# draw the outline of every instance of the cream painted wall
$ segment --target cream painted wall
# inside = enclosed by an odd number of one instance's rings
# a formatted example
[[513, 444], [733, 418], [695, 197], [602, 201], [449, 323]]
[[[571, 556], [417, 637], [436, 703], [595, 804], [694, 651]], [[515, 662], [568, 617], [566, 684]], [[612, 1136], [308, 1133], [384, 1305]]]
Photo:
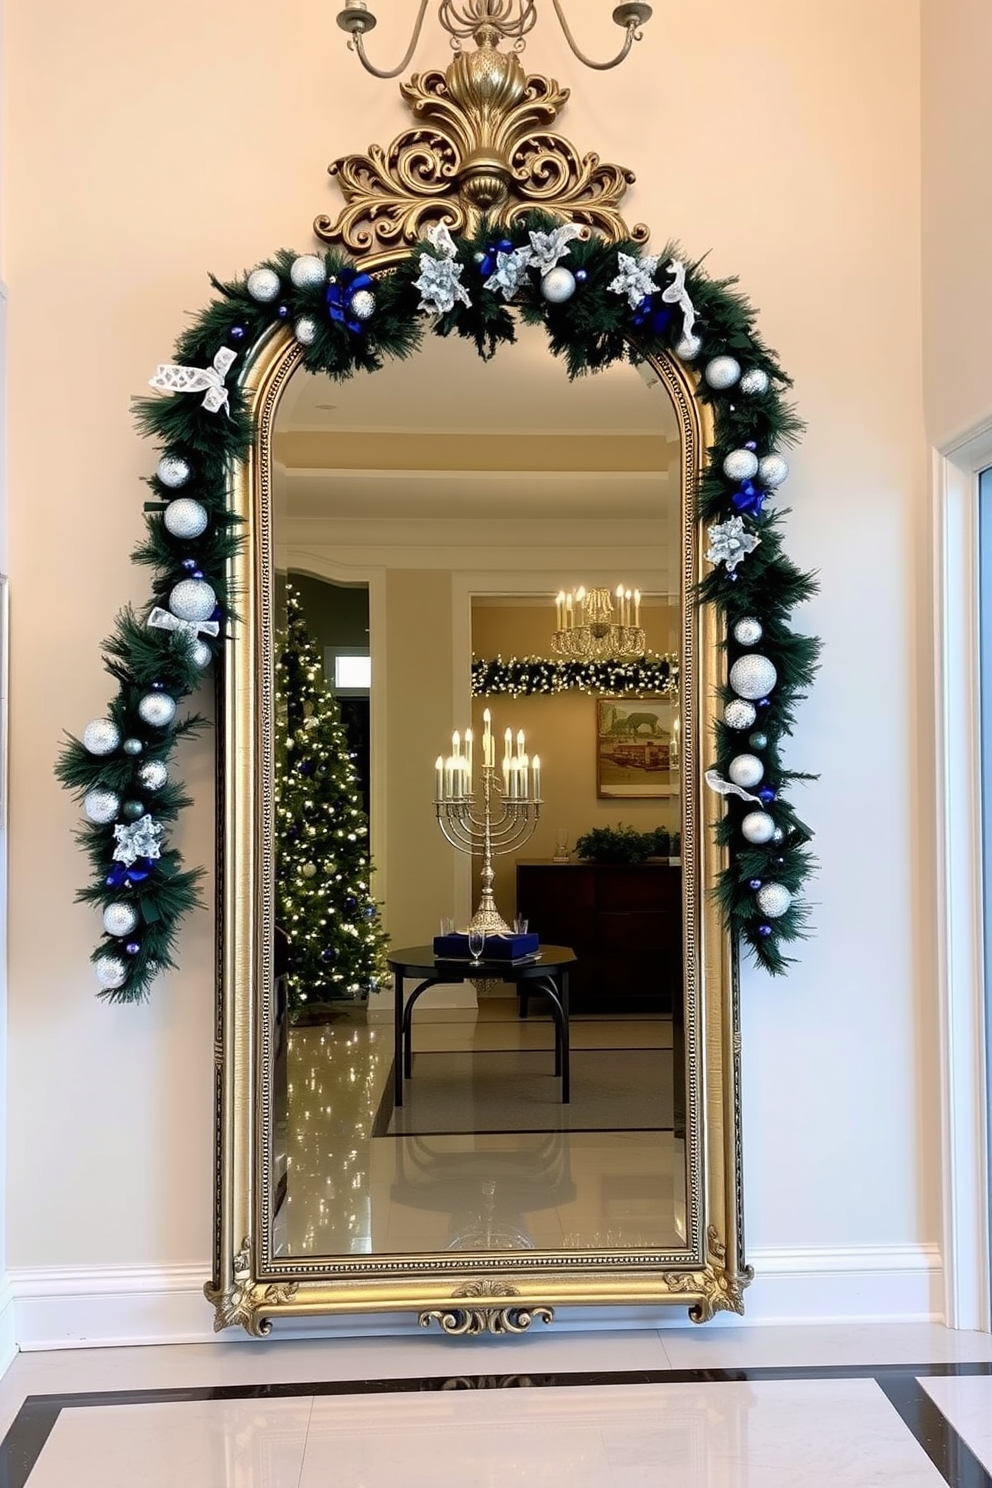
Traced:
[[992, 91], [988, 85], [992, 52], [992, 9], [982, 0], [921, 0], [922, 47], [923, 233], [925, 390], [927, 430], [933, 444], [940, 446], [992, 414], [992, 183], [988, 168], [988, 143], [992, 135]]
[[[307, 249], [311, 217], [335, 205], [324, 167], [335, 154], [389, 139], [405, 122], [394, 87], [363, 76], [318, 0], [228, 0], [140, 8], [128, 0], [8, 0], [9, 133], [6, 259], [11, 298], [11, 567], [18, 602], [13, 654], [12, 825], [10, 1262], [16, 1266], [206, 1263], [210, 1239], [212, 942], [209, 917], [198, 914], [183, 935], [180, 972], [161, 981], [148, 1008], [107, 1008], [95, 1001], [87, 957], [96, 933], [93, 915], [70, 902], [84, 871], [70, 840], [77, 815], [50, 774], [59, 733], [100, 713], [108, 691], [97, 650], [118, 606], [147, 592], [128, 561], [153, 452], [134, 437], [127, 407], [208, 291], [207, 270], [229, 275], [285, 244]], [[631, 60], [618, 73], [590, 75], [568, 60], [548, 16], [530, 39], [528, 64], [561, 76], [574, 90], [562, 127], [580, 148], [637, 167], [629, 217], [650, 222], [656, 244], [674, 234], [717, 275], [736, 272], [791, 373], [809, 430], [788, 488], [791, 553], [821, 574], [823, 593], [801, 620], [827, 640], [823, 675], [803, 712], [794, 763], [823, 772], [801, 806], [819, 832], [815, 932], [787, 982], [744, 973], [744, 1118], [748, 1244], [768, 1248], [911, 1245], [936, 1238], [939, 1178], [930, 1132], [937, 1128], [931, 932], [932, 864], [917, 827], [931, 733], [925, 688], [914, 680], [925, 525], [920, 337], [919, 25], [911, 0], [713, 0], [705, 7], [662, 8]], [[212, 831], [211, 746], [187, 747], [183, 768], [198, 805], [179, 833], [191, 861], [209, 861]], [[612, 47], [611, 25], [593, 0], [574, 0], [574, 23], [587, 49]], [[395, 24], [384, 21], [375, 35], [377, 58], [400, 52]], [[431, 66], [446, 55], [439, 38], [416, 61]]]

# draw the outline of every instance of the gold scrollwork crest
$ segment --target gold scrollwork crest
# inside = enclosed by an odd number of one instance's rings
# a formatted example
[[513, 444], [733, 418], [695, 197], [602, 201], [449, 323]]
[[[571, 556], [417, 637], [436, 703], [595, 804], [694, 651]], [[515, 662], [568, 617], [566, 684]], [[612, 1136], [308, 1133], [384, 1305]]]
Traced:
[[[527, 1331], [535, 1319], [550, 1325], [554, 1317], [554, 1309], [543, 1306], [525, 1308], [511, 1306], [473, 1306], [440, 1308], [422, 1312], [419, 1316], [420, 1327], [428, 1327], [436, 1321], [444, 1332], [452, 1336], [476, 1336], [487, 1332], [493, 1335], [520, 1334]], [[454, 1294], [456, 1299], [505, 1299], [519, 1296], [518, 1289], [495, 1280], [483, 1280], [467, 1284]]]
[[271, 1321], [265, 1314], [267, 1309], [292, 1300], [298, 1289], [298, 1282], [285, 1282], [261, 1285], [252, 1281], [252, 1240], [247, 1236], [233, 1259], [231, 1285], [225, 1288], [208, 1283], [204, 1288], [205, 1297], [215, 1308], [214, 1331], [218, 1332], [229, 1326], [240, 1325], [250, 1334], [257, 1337], [267, 1336], [271, 1330]]
[[594, 152], [582, 156], [568, 140], [550, 129], [570, 93], [551, 78], [525, 74], [516, 55], [498, 51], [491, 36], [482, 31], [476, 51], [459, 53], [446, 71], [431, 70], [400, 86], [402, 95], [420, 124], [399, 134], [386, 149], [373, 143], [366, 153], [341, 157], [329, 165], [347, 203], [336, 219], [322, 214], [314, 223], [315, 236], [359, 255], [413, 245], [430, 222], [445, 221], [453, 232], [472, 234], [486, 215], [501, 229], [540, 207], [598, 231], [613, 242], [628, 237], [644, 242], [649, 234], [642, 223], [629, 230], [618, 207], [635, 175], [628, 168], [604, 162]]

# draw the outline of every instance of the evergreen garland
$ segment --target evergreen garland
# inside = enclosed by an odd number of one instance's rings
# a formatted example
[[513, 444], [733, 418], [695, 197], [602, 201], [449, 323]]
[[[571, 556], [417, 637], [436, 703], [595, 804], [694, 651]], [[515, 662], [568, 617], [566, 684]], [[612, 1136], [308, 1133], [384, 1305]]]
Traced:
[[475, 696], [555, 694], [571, 690], [614, 695], [649, 693], [659, 695], [678, 692], [679, 657], [667, 654], [662, 656], [648, 656], [632, 661], [586, 661], [551, 659], [534, 656], [486, 659], [474, 658], [472, 664], [472, 691]]
[[[303, 256], [317, 274], [293, 273], [302, 260], [285, 250], [232, 283], [211, 280], [217, 296], [177, 340], [176, 362], [186, 368], [209, 369], [224, 349], [236, 358], [222, 385], [227, 404], [211, 410], [200, 392], [181, 391], [136, 402], [137, 423], [164, 453], [146, 505], [147, 537], [132, 556], [152, 569], [151, 600], [140, 617], [125, 610], [103, 651], [118, 691], [107, 709], [113, 746], [99, 755], [70, 735], [56, 767], [60, 780], [82, 800], [95, 790], [120, 796], [117, 820], [92, 820], [79, 834], [94, 876], [79, 896], [108, 912], [125, 902], [137, 913], [138, 929], [122, 934], [110, 929], [93, 953], [103, 996], [114, 1001], [141, 1001], [161, 966], [171, 966], [177, 923], [197, 901], [198, 870], [186, 871], [164, 837], [186, 800], [173, 781], [153, 792], [141, 783], [141, 765], [170, 760], [175, 742], [199, 724], [196, 718], [150, 725], [138, 707], [151, 690], [182, 703], [198, 686], [204, 665], [221, 658], [232, 609], [225, 582], [226, 563], [238, 542], [237, 526], [226, 506], [229, 464], [247, 457], [254, 433], [239, 379], [250, 364], [252, 347], [283, 325], [296, 331], [308, 370], [343, 380], [415, 351], [425, 330], [469, 338], [484, 358], [515, 338], [514, 315], [546, 327], [550, 347], [575, 377], [622, 360], [682, 352], [700, 370], [717, 356], [733, 356], [745, 371], [764, 375], [760, 391], [714, 390], [701, 379], [698, 394], [713, 404], [716, 434], [698, 490], [701, 519], [717, 528], [735, 516], [759, 545], [733, 569], [718, 561], [698, 590], [701, 600], [717, 606], [731, 636], [737, 620], [756, 616], [764, 627], [759, 649], [776, 667], [777, 681], [761, 712], [758, 752], [764, 768], [764, 807], [775, 823], [775, 838], [763, 847], [746, 842], [740, 825], [752, 806], [731, 797], [717, 829], [731, 859], [718, 888], [728, 927], [772, 973], [789, 964], [783, 947], [805, 933], [807, 909], [798, 896], [811, 870], [810, 833], [786, 797], [790, 783], [806, 777], [784, 768], [779, 750], [815, 672], [819, 643], [790, 629], [790, 611], [816, 591], [814, 579], [798, 570], [783, 553], [780, 512], [763, 510], [768, 493], [759, 483], [730, 479], [723, 468], [727, 453], [752, 448], [762, 458], [794, 442], [802, 427], [784, 395], [791, 383], [755, 329], [755, 313], [730, 281], [709, 280], [698, 262], [686, 265], [685, 290], [695, 310], [697, 345], [684, 345], [681, 307], [663, 297], [676, 278], [665, 266], [682, 255], [674, 243], [652, 261], [636, 243], [609, 244], [596, 236], [570, 242], [564, 255], [576, 281], [574, 295], [559, 304], [544, 298], [539, 268], [522, 271], [511, 310], [497, 292], [483, 288], [499, 253], [527, 247], [532, 232], [551, 233], [561, 224], [546, 214], [534, 214], [508, 231], [482, 228], [474, 238], [453, 241], [454, 263], [470, 300], [425, 321], [418, 284], [426, 260], [446, 257], [433, 243], [421, 243], [397, 269], [371, 278], [336, 252]], [[214, 590], [217, 633], [149, 627], [152, 608], [175, 609], [175, 585], [197, 575]], [[166, 510], [178, 498], [192, 498], [206, 511], [206, 528], [196, 537], [176, 537], [166, 525]], [[657, 286], [634, 304], [614, 287], [620, 255], [652, 272]], [[129, 865], [116, 855], [140, 807], [160, 840]], [[786, 912], [771, 920], [758, 909], [756, 885], [780, 883], [795, 897]], [[723, 776], [742, 745], [741, 733], [720, 722], [714, 743], [716, 771]], [[181, 461], [186, 479], [163, 478], [169, 462]], [[727, 668], [745, 649], [729, 641]], [[252, 292], [261, 274], [272, 294]]]

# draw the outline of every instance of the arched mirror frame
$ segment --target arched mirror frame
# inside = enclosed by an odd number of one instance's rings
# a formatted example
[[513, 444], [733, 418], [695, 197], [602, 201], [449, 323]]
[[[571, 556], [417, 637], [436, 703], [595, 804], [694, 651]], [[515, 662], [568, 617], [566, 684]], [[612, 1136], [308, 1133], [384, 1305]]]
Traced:
[[[245, 540], [228, 573], [241, 616], [226, 668], [219, 868], [221, 984], [217, 1033], [217, 1202], [214, 1277], [206, 1293], [215, 1305], [218, 1328], [238, 1323], [253, 1333], [266, 1333], [275, 1318], [349, 1312], [416, 1311], [424, 1325], [436, 1320], [446, 1332], [523, 1331], [535, 1317], [550, 1322], [557, 1307], [683, 1304], [697, 1322], [724, 1308], [743, 1312], [742, 1292], [752, 1277], [742, 1257], [739, 1036], [736, 958], [714, 891], [727, 857], [711, 828], [715, 797], [705, 796], [704, 758], [713, 736], [724, 662], [717, 608], [693, 597], [704, 571], [695, 495], [705, 453], [712, 441], [712, 417], [692, 371], [667, 354], [649, 358], [672, 402], [681, 432], [682, 542], [682, 704], [687, 781], [682, 802], [686, 1057], [686, 1249], [677, 1252], [613, 1251], [390, 1255], [374, 1257], [275, 1257], [272, 1244], [272, 939], [273, 917], [272, 687], [271, 444], [276, 410], [304, 351], [288, 329], [280, 326], [254, 350], [240, 378], [257, 433], [251, 457], [232, 471], [231, 508], [242, 524]], [[395, 250], [365, 261], [369, 273], [386, 271], [407, 256]]]

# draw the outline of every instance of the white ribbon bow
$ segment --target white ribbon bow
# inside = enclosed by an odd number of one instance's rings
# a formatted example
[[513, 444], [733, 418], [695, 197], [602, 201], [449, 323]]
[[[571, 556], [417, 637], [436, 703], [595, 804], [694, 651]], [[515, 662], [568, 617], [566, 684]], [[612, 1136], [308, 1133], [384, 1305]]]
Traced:
[[201, 633], [214, 637], [218, 636], [220, 629], [219, 621], [207, 620], [198, 622], [182, 620], [163, 608], [157, 606], [152, 609], [147, 621], [147, 625], [185, 634], [191, 642], [195, 642]]
[[662, 300], [669, 304], [678, 304], [683, 312], [683, 338], [688, 338], [693, 334], [696, 312], [685, 287], [686, 265], [673, 257], [666, 266], [666, 272], [674, 274], [674, 281], [662, 293]]
[[734, 795], [746, 801], [752, 802], [764, 808], [765, 804], [761, 798], [722, 778], [716, 771], [711, 769], [705, 772], [705, 781], [708, 786], [723, 796]]
[[160, 364], [149, 384], [158, 390], [166, 392], [205, 392], [203, 407], [213, 414], [223, 408], [230, 417], [228, 389], [224, 385], [227, 374], [238, 354], [229, 348], [221, 348], [214, 357], [212, 366], [208, 368], [198, 368], [175, 364]]

